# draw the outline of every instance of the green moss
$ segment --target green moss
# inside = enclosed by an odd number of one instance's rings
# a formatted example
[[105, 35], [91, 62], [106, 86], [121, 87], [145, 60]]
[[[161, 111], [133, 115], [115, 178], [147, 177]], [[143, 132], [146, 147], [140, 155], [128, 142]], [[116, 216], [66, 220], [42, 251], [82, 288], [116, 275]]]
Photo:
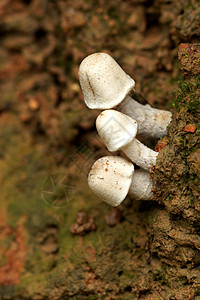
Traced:
[[168, 201], [172, 199], [172, 196], [170, 194], [166, 199], [166, 201]]
[[[172, 103], [172, 107], [176, 109], [179, 113], [180, 109], [180, 107], [186, 107], [189, 113], [195, 113], [198, 108], [199, 110], [200, 104], [199, 98], [198, 95], [194, 92], [199, 89], [200, 85], [200, 79], [199, 74], [195, 79], [194, 81], [188, 80], [182, 80], [178, 81], [178, 89], [176, 90], [174, 90], [174, 98]], [[190, 98], [190, 101], [187, 101], [188, 98]]]
[[[127, 286], [132, 285], [134, 278], [137, 278], [137, 271], [132, 265], [132, 253], [133, 241], [138, 235], [137, 230], [133, 231], [129, 222], [122, 222], [112, 229], [106, 225], [103, 217], [109, 209], [107, 205], [97, 202], [92, 193], [87, 187], [87, 178], [84, 174], [76, 177], [76, 183], [77, 189], [75, 197], [68, 206], [60, 209], [47, 205], [42, 198], [41, 191], [43, 181], [47, 174], [58, 172], [64, 172], [63, 166], [56, 166], [48, 161], [52, 159], [44, 154], [44, 147], [39, 147], [39, 151], [33, 150], [31, 139], [26, 136], [26, 138], [16, 134], [16, 131], [11, 131], [11, 137], [14, 133], [16, 140], [15, 148], [11, 143], [7, 145], [6, 157], [0, 161], [2, 172], [2, 178], [4, 185], [3, 198], [7, 200], [3, 203], [7, 208], [7, 220], [9, 225], [15, 228], [20, 217], [26, 215], [25, 232], [28, 251], [26, 256], [23, 274], [21, 274], [21, 281], [15, 291], [16, 295], [26, 290], [30, 297], [34, 294], [36, 290], [42, 290], [43, 295], [51, 295], [52, 291], [52, 287], [65, 285], [66, 292], [75, 293], [86, 288], [85, 281], [88, 275], [87, 267], [95, 271], [95, 276], [103, 282], [101, 289], [107, 283], [108, 285], [106, 289], [108, 293], [116, 289], [116, 285], [120, 286], [121, 291], [125, 291]], [[97, 231], [89, 233], [85, 237], [73, 236], [70, 232], [70, 225], [75, 222], [75, 216], [79, 210], [84, 210], [90, 215], [96, 216], [95, 221], [97, 225]], [[43, 236], [48, 233], [49, 228], [55, 228], [57, 231], [56, 237], [58, 246], [58, 254], [48, 254], [43, 251], [41, 240]], [[142, 255], [143, 251], [138, 247], [138, 255]], [[17, 132], [21, 132], [19, 127]]]

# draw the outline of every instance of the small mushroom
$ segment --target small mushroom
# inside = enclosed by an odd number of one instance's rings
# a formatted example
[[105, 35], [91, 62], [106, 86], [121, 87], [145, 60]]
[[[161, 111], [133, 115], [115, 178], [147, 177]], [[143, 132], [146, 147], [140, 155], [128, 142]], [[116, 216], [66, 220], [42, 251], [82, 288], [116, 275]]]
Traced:
[[109, 151], [114, 152], [112, 151], [122, 150], [131, 161], [135, 163], [139, 166], [146, 170], [150, 170], [151, 166], [156, 164], [156, 160], [158, 155], [158, 153], [144, 145], [138, 140], [135, 137], [137, 133], [137, 122], [131, 118], [124, 114], [114, 110], [104, 110], [98, 117], [96, 121], [96, 127], [100, 137], [101, 137]]
[[138, 200], [150, 200], [152, 195], [153, 182], [148, 176], [148, 172], [143, 170], [136, 170], [134, 173], [134, 168], [133, 164], [129, 162], [125, 159], [121, 157], [117, 156], [107, 156], [99, 159], [94, 163], [92, 167], [88, 176], [88, 183], [90, 188], [97, 197], [108, 204], [115, 207], [121, 204], [128, 194]]
[[139, 103], [130, 97], [130, 93], [134, 90], [135, 82], [130, 76], [126, 74], [123, 70], [111, 56], [105, 53], [95, 53], [86, 57], [82, 62], [79, 69], [79, 76], [81, 88], [84, 95], [84, 99], [87, 106], [92, 109], [106, 109], [115, 108], [136, 120], [138, 123], [138, 132], [141, 136], [157, 138], [164, 137], [167, 133], [167, 127], [171, 120], [171, 113], [168, 111], [152, 108], [149, 104], [143, 105]]

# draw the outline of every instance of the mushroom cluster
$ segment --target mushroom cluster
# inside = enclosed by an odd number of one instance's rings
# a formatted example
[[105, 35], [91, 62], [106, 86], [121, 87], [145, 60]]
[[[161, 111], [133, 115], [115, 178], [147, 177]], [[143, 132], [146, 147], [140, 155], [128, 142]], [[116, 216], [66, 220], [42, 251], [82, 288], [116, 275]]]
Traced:
[[[140, 142], [136, 137], [136, 135], [157, 139], [166, 135], [168, 125], [171, 121], [171, 112], [154, 108], [148, 104], [144, 105], [131, 98], [130, 94], [134, 91], [135, 81], [128, 75], [123, 70], [111, 56], [105, 53], [94, 53], [85, 58], [82, 62], [79, 69], [79, 79], [85, 102], [89, 108], [103, 110], [97, 118], [96, 123], [96, 127], [99, 135], [110, 152], [122, 150], [131, 162], [119, 156], [109, 156], [100, 158], [93, 164], [88, 177], [88, 182], [91, 189], [99, 198], [112, 206], [118, 206], [125, 198], [128, 194], [139, 200], [147, 200], [151, 199], [154, 183], [149, 177], [149, 171], [156, 163], [158, 153], [149, 148]], [[134, 163], [141, 168], [134, 171]]]

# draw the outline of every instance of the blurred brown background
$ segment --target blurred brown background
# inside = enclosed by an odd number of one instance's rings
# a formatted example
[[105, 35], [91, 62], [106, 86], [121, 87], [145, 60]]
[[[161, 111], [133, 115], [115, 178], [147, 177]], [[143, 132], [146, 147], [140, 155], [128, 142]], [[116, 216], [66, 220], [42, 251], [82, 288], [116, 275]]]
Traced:
[[[123, 234], [131, 237], [130, 229], [129, 210], [126, 206], [121, 208], [124, 221], [120, 228], [111, 230], [104, 220], [104, 215], [110, 210], [105, 204], [99, 203], [87, 187], [87, 172], [95, 158], [108, 153], [96, 135], [94, 121], [99, 112], [89, 110], [84, 103], [78, 80], [78, 70], [80, 62], [89, 54], [102, 51], [110, 54], [136, 82], [136, 92], [141, 93], [154, 107], [169, 109], [173, 90], [181, 77], [177, 55], [180, 42], [198, 42], [200, 34], [200, 10], [199, 1], [142, 0], [116, 1], [46, 0], [0, 0], [0, 156], [1, 212], [0, 220], [1, 238], [0, 280], [2, 287], [1, 298], [12, 299], [69, 299], [64, 297], [86, 294], [91, 295], [104, 295], [107, 288], [113, 294], [117, 293], [118, 282], [115, 275], [121, 272], [120, 266], [130, 271], [129, 277], [133, 277], [127, 252], [127, 261], [119, 263], [119, 253], [123, 253], [126, 239]], [[78, 210], [83, 210], [94, 219], [98, 231], [90, 233], [84, 237], [74, 237], [70, 231], [71, 224], [75, 222]], [[43, 190], [52, 188], [48, 182], [50, 174], [59, 174], [54, 178], [57, 184], [63, 174], [68, 188], [68, 199], [64, 198], [56, 208], [52, 199], [44, 199]], [[96, 260], [95, 268], [99, 270], [99, 279], [95, 281], [90, 263], [95, 261], [94, 257], [97, 250], [95, 246], [108, 248], [107, 252], [101, 252]], [[119, 229], [122, 237], [118, 243], [115, 259], [108, 258], [110, 243], [117, 244], [115, 236], [119, 237]], [[129, 279], [127, 275], [120, 281], [122, 293], [130, 291]], [[108, 266], [113, 270], [109, 277], [105, 270]], [[114, 218], [121, 220], [120, 216]]]

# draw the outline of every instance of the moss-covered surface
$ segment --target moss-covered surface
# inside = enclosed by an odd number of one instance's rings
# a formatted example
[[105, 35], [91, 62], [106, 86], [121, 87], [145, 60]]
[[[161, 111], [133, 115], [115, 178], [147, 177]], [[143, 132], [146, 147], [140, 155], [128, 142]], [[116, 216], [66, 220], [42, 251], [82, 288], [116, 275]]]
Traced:
[[[7, 134], [14, 132], [15, 139], [9, 139], [1, 161], [1, 181], [4, 186], [1, 196], [2, 215], [1, 228], [4, 233], [1, 243], [4, 257], [1, 261], [0, 271], [2, 283], [6, 286], [1, 288], [1, 295], [3, 299], [63, 299], [78, 294], [77, 299], [93, 299], [100, 294], [103, 299], [104, 295], [129, 294], [140, 276], [148, 270], [145, 251], [147, 240], [147, 236], [142, 221], [144, 214], [136, 213], [126, 207], [121, 208], [124, 221], [113, 228], [107, 226], [103, 217], [109, 209], [106, 205], [97, 202], [89, 190], [85, 188], [84, 175], [77, 176], [76, 183], [78, 187], [75, 197], [67, 207], [56, 208], [47, 204], [41, 194], [43, 181], [47, 175], [56, 172], [64, 172], [62, 167], [58, 168], [47, 152], [44, 139], [37, 140], [37, 148], [33, 147], [33, 142], [27, 134], [21, 135], [22, 128], [13, 115], [4, 115], [4, 125], [2, 135], [6, 129]], [[81, 209], [94, 217], [98, 229], [82, 237], [73, 237], [69, 229], [77, 213]], [[13, 248], [17, 251], [10, 256], [9, 251]], [[19, 233], [23, 242], [19, 241]], [[132, 297], [127, 295], [127, 300]]]
[[[153, 178], [159, 187], [155, 193], [153, 199], [158, 201], [164, 207], [156, 212], [152, 224], [153, 236], [152, 251], [157, 259], [170, 267], [167, 273], [169, 277], [168, 281], [179, 288], [186, 286], [193, 297], [199, 295], [200, 281], [200, 246], [199, 227], [200, 217], [199, 213], [200, 209], [200, 131], [199, 123], [200, 117], [200, 59], [199, 55], [200, 51], [200, 47], [186, 44], [179, 47], [179, 54], [181, 66], [183, 71], [187, 76], [185, 79], [179, 82], [179, 86], [175, 93], [172, 104], [173, 108], [172, 112], [173, 114], [172, 121], [168, 127], [168, 135], [165, 139], [166, 145], [159, 153], [156, 166], [153, 172]], [[193, 68], [189, 67], [192, 62]]]

